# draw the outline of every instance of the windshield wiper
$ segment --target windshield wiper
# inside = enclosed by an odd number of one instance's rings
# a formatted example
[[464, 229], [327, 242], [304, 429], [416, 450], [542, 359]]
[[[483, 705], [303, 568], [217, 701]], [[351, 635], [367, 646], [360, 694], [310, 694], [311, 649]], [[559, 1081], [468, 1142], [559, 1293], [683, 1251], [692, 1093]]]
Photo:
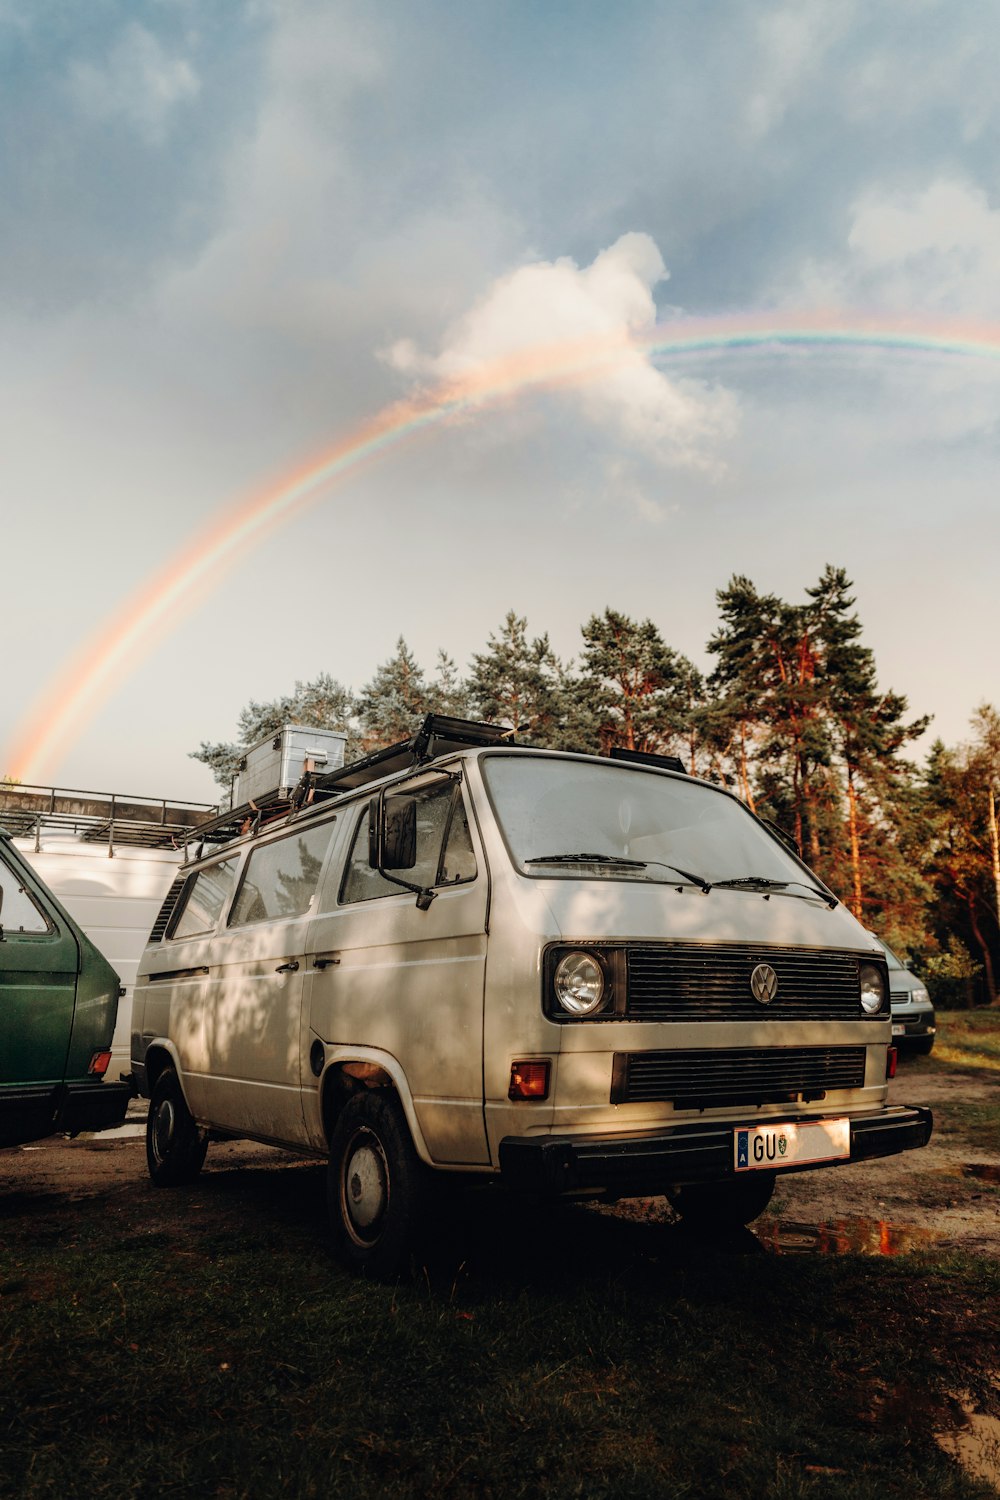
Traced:
[[752, 876], [736, 877], [714, 881], [714, 886], [721, 888], [739, 888], [770, 891], [786, 889], [790, 886], [797, 886], [819, 897], [833, 909], [838, 903], [838, 899], [832, 893], [812, 884], [796, 880], [786, 881], [773, 879], [768, 876]]
[[686, 881], [696, 886], [704, 893], [708, 893], [712, 888], [712, 884], [703, 877], [671, 864], [659, 861], [651, 861], [647, 863], [655, 864], [657, 867], [671, 870], [678, 874]]
[[682, 868], [656, 860], [648, 861], [633, 859], [616, 855], [606, 855], [590, 852], [585, 852], [578, 854], [555, 854], [525, 859], [524, 864], [559, 864], [596, 863], [625, 868], [644, 869], [652, 865], [674, 871], [686, 881], [698, 887], [705, 893], [711, 890], [711, 884], [703, 878]]
[[583, 852], [576, 854], [553, 854], [528, 858], [523, 862], [529, 864], [597, 863], [632, 868], [645, 868], [647, 862], [614, 855], [609, 855], [592, 852]]

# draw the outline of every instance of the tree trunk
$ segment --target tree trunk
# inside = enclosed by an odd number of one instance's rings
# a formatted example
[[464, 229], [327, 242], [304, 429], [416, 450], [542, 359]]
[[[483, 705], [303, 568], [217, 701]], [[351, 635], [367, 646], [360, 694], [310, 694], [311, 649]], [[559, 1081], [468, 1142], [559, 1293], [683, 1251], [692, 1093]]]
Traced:
[[851, 860], [853, 883], [853, 913], [858, 920], [862, 921], [863, 899], [858, 829], [857, 800], [852, 769], [849, 765], [847, 776]]
[[756, 812], [755, 804], [749, 780], [746, 740], [746, 720], [740, 719], [740, 776], [744, 799], [752, 812]]
[[966, 897], [966, 903], [973, 933], [982, 953], [987, 986], [990, 997], [989, 1005], [993, 1007], [1000, 1007], [1000, 996], [997, 992], [995, 984], [991, 953], [978, 924], [975, 912], [975, 898], [971, 894]]

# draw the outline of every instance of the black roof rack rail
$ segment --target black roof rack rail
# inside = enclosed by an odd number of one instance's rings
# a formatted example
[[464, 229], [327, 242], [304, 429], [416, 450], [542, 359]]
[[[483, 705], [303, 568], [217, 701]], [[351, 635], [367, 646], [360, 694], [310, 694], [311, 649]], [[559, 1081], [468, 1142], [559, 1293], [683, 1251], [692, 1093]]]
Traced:
[[512, 738], [514, 731], [511, 727], [429, 713], [424, 719], [419, 729], [408, 739], [386, 747], [333, 772], [308, 772], [308, 783], [314, 790], [316, 799], [338, 795], [399, 771], [423, 764], [455, 750], [499, 744]]
[[609, 751], [609, 759], [656, 767], [686, 774], [684, 764], [678, 756], [672, 755], [667, 755], [615, 746]]
[[246, 833], [255, 833], [263, 826], [300, 808], [338, 796], [398, 771], [423, 764], [454, 750], [502, 743], [515, 732], [508, 727], [466, 720], [449, 716], [429, 714], [410, 738], [372, 753], [361, 759], [332, 772], [307, 772], [290, 797], [280, 797], [276, 791], [234, 808], [187, 831], [186, 847], [198, 846], [197, 858], [205, 848], [224, 844]]

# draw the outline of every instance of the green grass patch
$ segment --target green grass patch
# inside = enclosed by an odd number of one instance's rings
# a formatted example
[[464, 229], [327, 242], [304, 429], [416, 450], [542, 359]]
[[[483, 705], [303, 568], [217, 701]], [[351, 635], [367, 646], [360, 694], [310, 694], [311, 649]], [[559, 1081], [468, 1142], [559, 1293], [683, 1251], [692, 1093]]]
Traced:
[[1000, 1071], [1000, 1009], [986, 1009], [937, 1012], [938, 1032], [930, 1062], [940, 1068], [960, 1067], [995, 1073]]
[[932, 1440], [955, 1391], [971, 1391], [995, 1411], [1000, 1319], [1000, 1263], [926, 1254], [897, 1260], [785, 1258], [765, 1254], [749, 1232], [724, 1243], [699, 1241], [677, 1228], [563, 1208], [541, 1217], [497, 1197], [470, 1198], [441, 1252], [407, 1285], [389, 1289], [349, 1278], [324, 1251], [318, 1170], [278, 1170], [237, 1185], [209, 1172], [192, 1192], [162, 1195], [142, 1186], [110, 1219], [90, 1203], [39, 1229], [26, 1214], [8, 1219], [0, 1234], [0, 1422], [4, 1451], [0, 1493], [26, 1500], [52, 1496], [297, 1496], [618, 1497], [702, 1500], [966, 1500], [991, 1493], [963, 1474]]

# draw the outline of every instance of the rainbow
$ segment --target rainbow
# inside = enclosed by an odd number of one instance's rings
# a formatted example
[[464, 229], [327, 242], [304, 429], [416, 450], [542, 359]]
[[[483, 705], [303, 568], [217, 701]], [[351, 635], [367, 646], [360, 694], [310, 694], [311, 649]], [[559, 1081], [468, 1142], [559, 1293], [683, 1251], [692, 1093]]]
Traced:
[[676, 319], [630, 336], [620, 333], [528, 348], [400, 402], [392, 403], [324, 453], [270, 487], [216, 518], [138, 588], [98, 631], [67, 659], [14, 734], [1, 765], [15, 781], [41, 780], [127, 674], [219, 580], [222, 570], [361, 466], [379, 458], [418, 433], [458, 415], [501, 404], [531, 389], [557, 388], [592, 380], [609, 368], [640, 355], [662, 362], [700, 355], [798, 347], [828, 350], [836, 347], [1000, 360], [1000, 326], [887, 319], [832, 312], [808, 315], [746, 314], [708, 319]]

